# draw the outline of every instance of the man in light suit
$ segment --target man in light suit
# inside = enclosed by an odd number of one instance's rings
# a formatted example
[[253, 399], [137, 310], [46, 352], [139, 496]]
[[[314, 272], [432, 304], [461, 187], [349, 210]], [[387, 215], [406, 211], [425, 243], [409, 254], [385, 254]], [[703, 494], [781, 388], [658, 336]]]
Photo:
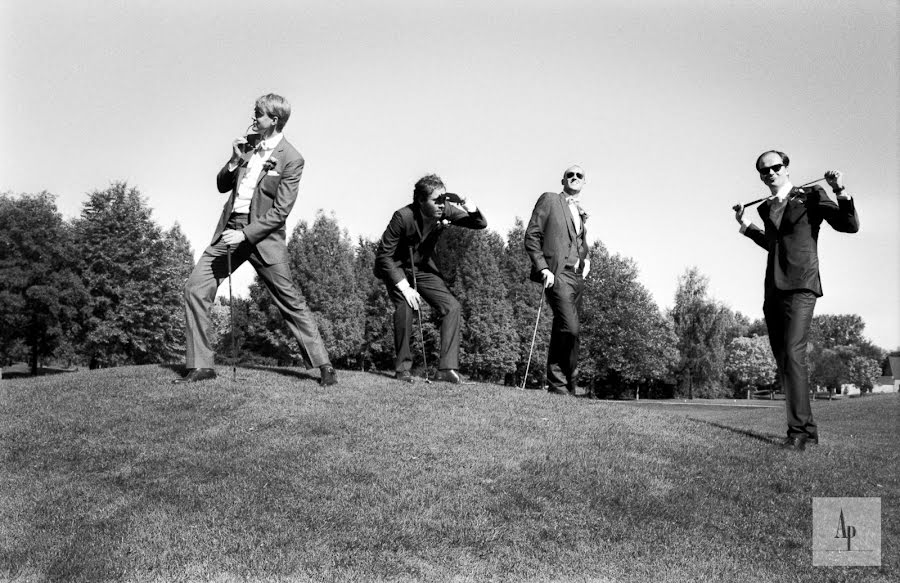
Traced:
[[[374, 274], [384, 281], [391, 300], [394, 305], [395, 373], [397, 380], [412, 383], [410, 341], [414, 310], [418, 311], [423, 297], [441, 316], [439, 371], [434, 380], [457, 384], [461, 382], [458, 372], [460, 336], [460, 305], [447, 286], [433, 256], [440, 234], [448, 224], [473, 229], [485, 229], [487, 223], [477, 206], [473, 202], [453, 193], [448, 193], [440, 177], [432, 174], [419, 179], [414, 188], [412, 203], [395, 211], [377, 246]], [[417, 290], [411, 283], [414, 268], [415, 272]]]
[[822, 220], [839, 232], [856, 233], [859, 227], [853, 199], [845, 191], [842, 172], [829, 170], [824, 176], [837, 198], [837, 204], [829, 199], [823, 188], [817, 185], [805, 188], [794, 188], [789, 177], [789, 157], [781, 151], [766, 151], [757, 158], [756, 167], [760, 177], [769, 189], [772, 195], [757, 208], [764, 228], [757, 227], [743, 217], [744, 208], [740, 204], [734, 207], [736, 220], [741, 224], [740, 231], [768, 252], [764, 286], [765, 292], [763, 309], [771, 347], [777, 363], [779, 378], [785, 394], [787, 421], [787, 437], [781, 447], [802, 452], [808, 443], [818, 444], [818, 431], [810, 408], [807, 351], [808, 335], [817, 298], [823, 296], [818, 265], [817, 241]]
[[574, 396], [577, 382], [580, 333], [579, 315], [584, 282], [590, 270], [585, 224], [587, 216], [581, 208], [580, 195], [586, 179], [584, 171], [580, 166], [572, 166], [565, 171], [562, 180], [563, 192], [546, 192], [538, 199], [525, 232], [524, 245], [532, 263], [531, 280], [542, 283], [547, 301], [554, 313], [547, 364], [548, 392]]
[[228, 276], [227, 253], [230, 248], [232, 271], [249, 259], [297, 341], [306, 367], [320, 368], [320, 384], [326, 386], [336, 384], [336, 375], [324, 346], [314, 317], [292, 281], [285, 239], [285, 222], [296, 200], [304, 162], [303, 156], [283, 137], [282, 131], [290, 116], [290, 105], [282, 96], [268, 93], [256, 101], [253, 117], [253, 134], [233, 141], [231, 158], [218, 173], [217, 183], [220, 193], [230, 192], [209, 247], [205, 250], [185, 285], [186, 321], [186, 376], [173, 382], [186, 384], [216, 377], [208, 332], [210, 326], [209, 311], [219, 285]]

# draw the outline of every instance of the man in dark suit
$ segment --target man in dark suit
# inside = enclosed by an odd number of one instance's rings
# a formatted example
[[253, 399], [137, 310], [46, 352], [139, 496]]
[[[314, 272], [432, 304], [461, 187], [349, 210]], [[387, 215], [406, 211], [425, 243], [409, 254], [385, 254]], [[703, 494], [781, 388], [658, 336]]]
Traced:
[[807, 443], [818, 444], [818, 431], [810, 408], [807, 354], [807, 340], [817, 298], [823, 296], [818, 265], [817, 241], [822, 220], [839, 232], [856, 233], [859, 225], [852, 198], [845, 191], [842, 172], [829, 170], [824, 176], [837, 198], [837, 204], [830, 200], [824, 189], [817, 185], [805, 188], [795, 188], [789, 180], [789, 157], [781, 151], [766, 151], [758, 157], [756, 167], [761, 179], [769, 188], [771, 196], [757, 208], [765, 228], [758, 228], [743, 217], [744, 207], [735, 205], [736, 219], [741, 225], [740, 231], [768, 252], [764, 287], [765, 292], [763, 309], [771, 347], [778, 366], [778, 375], [786, 397], [787, 437], [782, 447], [798, 451], [804, 450]]
[[572, 166], [565, 171], [562, 180], [563, 192], [544, 192], [536, 203], [524, 236], [524, 245], [532, 264], [530, 279], [542, 283], [547, 301], [554, 313], [547, 364], [548, 392], [574, 396], [578, 377], [579, 329], [579, 317], [584, 281], [590, 270], [585, 224], [587, 217], [580, 204], [580, 194], [585, 184], [585, 172], [580, 166]]
[[[441, 178], [432, 174], [420, 178], [414, 187], [413, 202], [394, 213], [377, 247], [374, 274], [384, 281], [394, 307], [395, 371], [397, 380], [412, 382], [410, 340], [413, 322], [413, 310], [417, 311], [423, 297], [441, 317], [441, 347], [436, 380], [454, 383], [461, 383], [459, 375], [460, 305], [447, 287], [433, 257], [435, 247], [442, 231], [448, 224], [474, 229], [484, 229], [488, 224], [475, 204], [455, 194], [448, 194]], [[418, 291], [411, 285], [414, 266]]]
[[209, 247], [205, 250], [185, 285], [186, 319], [186, 376], [173, 382], [185, 383], [214, 378], [213, 355], [208, 332], [210, 326], [209, 311], [219, 285], [228, 276], [227, 253], [230, 248], [232, 271], [248, 259], [268, 290], [300, 347], [301, 354], [307, 368], [319, 367], [321, 385], [326, 386], [336, 384], [336, 375], [322, 341], [315, 319], [291, 278], [285, 241], [285, 222], [297, 198], [299, 183], [304, 166], [304, 158], [283, 136], [282, 131], [290, 115], [290, 105], [283, 97], [269, 93], [256, 101], [253, 117], [253, 134], [233, 141], [231, 158], [218, 173], [217, 183], [220, 193], [230, 192]]

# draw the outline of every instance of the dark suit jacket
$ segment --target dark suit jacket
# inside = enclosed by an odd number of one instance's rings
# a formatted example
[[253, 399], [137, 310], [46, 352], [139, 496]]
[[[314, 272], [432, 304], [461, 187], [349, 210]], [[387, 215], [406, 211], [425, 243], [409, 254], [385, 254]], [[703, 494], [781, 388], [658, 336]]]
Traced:
[[[444, 226], [442, 222], [434, 226], [426, 225], [417, 205], [411, 204], [395, 211], [377, 247], [374, 270], [376, 277], [387, 280], [394, 284], [405, 278], [404, 270], [410, 268], [410, 257], [409, 248], [413, 247], [414, 260], [417, 268], [427, 270], [440, 276], [440, 272], [434, 261], [433, 252]], [[450, 224], [473, 229], [483, 229], [488, 225], [478, 208], [473, 214], [452, 204], [446, 203], [441, 221], [446, 221]]]
[[853, 200], [838, 200], [837, 204], [830, 200], [824, 189], [817, 185], [812, 187], [792, 189], [778, 229], [770, 219], [770, 202], [763, 203], [758, 210], [764, 225], [764, 230], [751, 224], [743, 233], [768, 252], [765, 285], [766, 295], [776, 290], [784, 291], [809, 290], [817, 296], [823, 296], [819, 271], [817, 241], [821, 223], [825, 221], [837, 231], [851, 233], [858, 232], [859, 224]]
[[587, 257], [588, 252], [586, 226], [582, 223], [583, 235], [580, 247], [576, 247], [577, 237], [574, 224], [565, 193], [546, 192], [538, 199], [525, 232], [524, 245], [532, 263], [530, 278], [537, 283], [543, 281], [541, 274], [542, 269], [549, 269], [556, 278], [565, 265], [575, 263], [576, 258], [583, 259]]
[[[296, 201], [299, 183], [305, 163], [303, 157], [283, 136], [272, 153], [269, 161], [275, 160], [272, 170], [260, 172], [251, 201], [249, 216], [249, 224], [243, 230], [248, 242], [254, 245], [265, 263], [272, 264], [288, 262], [286, 243], [285, 222]], [[228, 171], [228, 163], [218, 172], [217, 185], [220, 193], [232, 192], [225, 204], [213, 237], [212, 244], [216, 243], [225, 227], [232, 212], [238, 186], [247, 170], [247, 162], [252, 152], [248, 152], [242, 159], [234, 171]]]

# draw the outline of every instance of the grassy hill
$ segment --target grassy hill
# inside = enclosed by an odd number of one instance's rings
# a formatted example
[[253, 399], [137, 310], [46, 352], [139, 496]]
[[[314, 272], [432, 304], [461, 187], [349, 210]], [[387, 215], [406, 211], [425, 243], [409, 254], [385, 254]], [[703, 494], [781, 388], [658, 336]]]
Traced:
[[[898, 509], [898, 394], [813, 404], [823, 442], [802, 454], [781, 451], [774, 445], [783, 435], [783, 409], [685, 408], [574, 399], [490, 385], [400, 384], [384, 376], [341, 371], [337, 387], [319, 388], [314, 378], [297, 369], [239, 369], [237, 384], [228, 377], [184, 387], [168, 384], [176, 374], [167, 368], [147, 365], [0, 382], [0, 580], [35, 581], [345, 581], [792, 581], [889, 581], [900, 572], [900, 513]], [[811, 561], [811, 498], [815, 496], [877, 496], [882, 498], [882, 568], [813, 568]]]

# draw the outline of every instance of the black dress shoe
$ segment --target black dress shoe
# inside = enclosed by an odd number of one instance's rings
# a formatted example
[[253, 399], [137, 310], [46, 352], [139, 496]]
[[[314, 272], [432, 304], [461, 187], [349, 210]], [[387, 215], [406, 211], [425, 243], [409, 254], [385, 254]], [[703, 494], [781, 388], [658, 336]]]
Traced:
[[183, 384], [196, 382], [216, 378], [216, 373], [214, 369], [210, 368], [195, 368], [197, 369], [192, 369], [183, 377], [172, 381], [173, 384]]
[[320, 379], [319, 384], [324, 387], [334, 385], [337, 383], [336, 373], [334, 367], [330, 365], [324, 365], [320, 367]]
[[409, 383], [413, 383], [413, 378], [409, 370], [399, 370], [401, 371], [396, 371], [395, 376], [396, 380]]
[[780, 446], [783, 449], [793, 451], [804, 451], [806, 444], [810, 439], [805, 435], [800, 435], [798, 436], [788, 436]]
[[461, 379], [459, 375], [456, 370], [450, 369], [445, 370], [440, 370], [437, 374], [434, 379], [435, 381], [446, 382], [454, 384], [461, 384]]

